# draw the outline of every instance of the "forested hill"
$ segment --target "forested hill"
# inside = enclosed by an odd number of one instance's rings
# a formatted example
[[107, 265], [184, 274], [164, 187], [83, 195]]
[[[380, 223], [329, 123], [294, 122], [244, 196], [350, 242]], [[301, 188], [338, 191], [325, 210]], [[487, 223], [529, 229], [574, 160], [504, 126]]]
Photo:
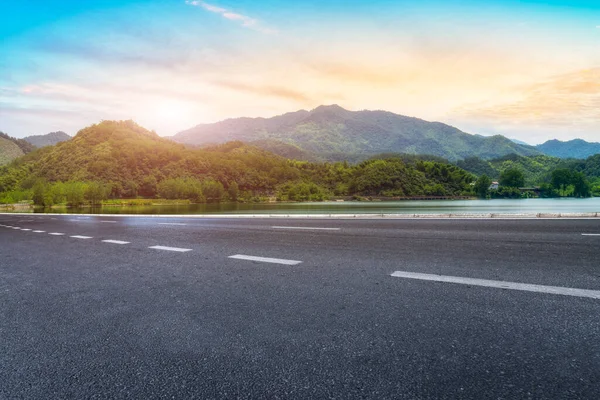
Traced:
[[581, 139], [576, 139], [568, 141], [551, 140], [535, 147], [545, 154], [561, 158], [570, 158], [583, 159], [596, 154], [600, 154], [600, 143], [588, 142]]
[[23, 155], [24, 153], [19, 147], [19, 146], [12, 141], [0, 135], [0, 166], [7, 164], [11, 161]]
[[[312, 155], [332, 160], [346, 159], [344, 155], [368, 155], [386, 152], [417, 154], [430, 154], [453, 160], [474, 156], [489, 159], [509, 154], [528, 155], [541, 154], [535, 147], [518, 144], [500, 135], [489, 137], [468, 134], [448, 125], [437, 122], [430, 122], [385, 111], [348, 111], [336, 105], [318, 107], [311, 111], [302, 110], [270, 118], [244, 118], [230, 119], [212, 124], [203, 124], [179, 133], [171, 138], [177, 142], [198, 145], [236, 140], [266, 144], [274, 148], [272, 140], [293, 146], [300, 152], [307, 152]], [[286, 152], [294, 149], [281, 147]]]
[[6, 164], [16, 158], [32, 151], [36, 148], [34, 146], [25, 140], [12, 137], [5, 133], [0, 131], [0, 165]]
[[66, 141], [71, 139], [71, 136], [61, 131], [53, 132], [43, 135], [34, 135], [23, 138], [24, 141], [26, 141], [39, 148], [42, 147], [54, 145], [61, 142]]
[[0, 167], [0, 193], [26, 193], [48, 189], [58, 199], [65, 188], [53, 188], [54, 183], [82, 182], [96, 187], [100, 185], [106, 196], [115, 198], [146, 197], [189, 198], [193, 200], [229, 198], [234, 199], [239, 196], [247, 199], [259, 196], [276, 196], [281, 199], [298, 200], [318, 200], [334, 195], [387, 195], [391, 196], [456, 195], [468, 194], [474, 176], [455, 166], [431, 161], [418, 161], [406, 163], [400, 159], [370, 160], [357, 165], [342, 163], [312, 163], [289, 160], [253, 146], [246, 145], [241, 142], [233, 142], [208, 148], [194, 149], [162, 138], [130, 121], [105, 121], [82, 130], [71, 140], [37, 150], [14, 161], [8, 166]]
[[468, 158], [457, 162], [458, 166], [478, 176], [485, 174], [495, 180], [499, 179], [501, 172], [513, 168], [515, 168], [523, 172], [525, 177], [525, 185], [531, 186], [550, 181], [552, 172], [558, 169], [566, 169], [584, 173], [586, 177], [592, 180], [597, 180], [600, 176], [600, 153], [585, 159], [570, 159], [566, 160], [558, 158], [544, 155], [540, 156], [526, 157], [514, 155], [509, 155], [491, 160], [485, 160], [475, 157]]

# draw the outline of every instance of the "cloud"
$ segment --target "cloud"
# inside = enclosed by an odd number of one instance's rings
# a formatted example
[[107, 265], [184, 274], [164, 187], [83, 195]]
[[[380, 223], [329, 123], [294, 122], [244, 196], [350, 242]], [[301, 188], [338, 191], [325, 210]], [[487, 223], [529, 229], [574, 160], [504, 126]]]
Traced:
[[263, 26], [259, 21], [255, 19], [248, 16], [232, 12], [224, 8], [223, 8], [209, 4], [203, 1], [194, 1], [186, 0], [186, 4], [193, 6], [200, 7], [210, 12], [215, 13], [220, 15], [224, 18], [239, 23], [244, 27], [266, 34], [273, 34], [277, 33], [277, 30]]
[[373, 85], [388, 86], [406, 82], [415, 78], [415, 74], [410, 74], [405, 70], [400, 71], [400, 68], [395, 65], [391, 68], [360, 65], [356, 63], [317, 62], [305, 64], [310, 70], [328, 79], [332, 79], [339, 82], [350, 82], [367, 83]]
[[303, 93], [282, 87], [268, 85], [266, 86], [254, 86], [243, 83], [223, 80], [212, 81], [212, 83], [218, 86], [238, 91], [264, 96], [277, 97], [304, 103], [312, 100], [309, 97]]
[[464, 106], [456, 110], [457, 115], [467, 119], [481, 121], [495, 126], [532, 127], [545, 127], [563, 130], [592, 128], [600, 126], [600, 68], [592, 68], [550, 77], [544, 81], [522, 88], [518, 98], [511, 102], [500, 103], [496, 104], [490, 102], [486, 105], [480, 105]]

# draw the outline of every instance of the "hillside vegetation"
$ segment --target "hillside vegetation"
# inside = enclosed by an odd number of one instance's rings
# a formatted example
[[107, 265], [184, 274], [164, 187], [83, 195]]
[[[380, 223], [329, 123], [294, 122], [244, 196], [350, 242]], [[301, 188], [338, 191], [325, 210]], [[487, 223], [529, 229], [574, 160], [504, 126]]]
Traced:
[[485, 160], [475, 157], [468, 158], [457, 162], [458, 166], [480, 177], [485, 176], [497, 181], [501, 181], [503, 173], [507, 171], [519, 171], [523, 177], [522, 186], [533, 187], [539, 187], [546, 192], [545, 196], [551, 197], [574, 194], [575, 187], [570, 193], [563, 186], [562, 191], [557, 187], [563, 185], [556, 180], [558, 175], [564, 176], [569, 175], [572, 181], [582, 180], [581, 186], [589, 185], [589, 190], [582, 190], [581, 193], [589, 193], [600, 197], [600, 153], [584, 160], [568, 159], [564, 160], [556, 157], [542, 156], [525, 157], [516, 155], [510, 155], [492, 160]]
[[0, 200], [5, 202], [32, 199], [39, 204], [49, 205], [66, 202], [75, 205], [85, 202], [97, 202], [107, 198], [150, 198], [187, 199], [200, 202], [205, 201], [237, 200], [252, 201], [267, 197], [276, 197], [282, 200], [321, 200], [334, 196], [419, 196], [426, 195], [453, 196], [469, 194], [474, 176], [455, 166], [439, 162], [418, 160], [409, 164], [398, 158], [368, 160], [356, 165], [345, 163], [315, 163], [290, 160], [238, 141], [195, 150], [162, 138], [130, 121], [104, 121], [82, 130], [71, 140], [37, 150], [14, 161], [0, 170]]
[[0, 135], [0, 166], [7, 164], [13, 160], [25, 154], [18, 145], [12, 141]]
[[[301, 158], [306, 157], [307, 153], [314, 157], [326, 160], [347, 160], [351, 158], [367, 158], [374, 154], [385, 152], [420, 154], [431, 154], [453, 160], [474, 156], [489, 159], [509, 154], [528, 155], [542, 154], [532, 146], [520, 145], [500, 135], [489, 137], [468, 134], [448, 125], [437, 122], [430, 122], [385, 111], [348, 111], [336, 105], [331, 106], [321, 106], [311, 111], [303, 110], [270, 118], [244, 118], [230, 119], [213, 124], [203, 124], [177, 134], [172, 139], [181, 143], [199, 145], [221, 143], [234, 140], [255, 143], [283, 155], [290, 155]], [[280, 145], [275, 145], [273, 141], [293, 146], [285, 148]]]
[[551, 140], [535, 147], [545, 154], [556, 157], [563, 158], [585, 159], [593, 155], [600, 154], [600, 143], [592, 143], [579, 139], [576, 139], [568, 141]]

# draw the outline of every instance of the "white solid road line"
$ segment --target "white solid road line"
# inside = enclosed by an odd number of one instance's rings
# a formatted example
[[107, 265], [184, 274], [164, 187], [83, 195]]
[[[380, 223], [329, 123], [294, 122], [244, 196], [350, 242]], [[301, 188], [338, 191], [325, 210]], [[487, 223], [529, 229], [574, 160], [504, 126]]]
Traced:
[[184, 223], [158, 223], [158, 225], [172, 225], [181, 226], [185, 226], [188, 224]]
[[31, 232], [35, 233], [45, 233], [45, 231], [41, 230], [35, 230]]
[[58, 236], [62, 236], [65, 234], [63, 233], [58, 233], [54, 232], [52, 233], [48, 233], [49, 235]]
[[151, 246], [150, 249], [154, 249], [161, 250], [179, 252], [188, 252], [193, 250], [191, 249], [177, 248], [173, 247], [161, 246]]
[[77, 235], [73, 235], [75, 236], [70, 236], [71, 238], [82, 239], [91, 239], [94, 237], [85, 236]]
[[131, 242], [116, 240], [102, 240], [102, 242], [106, 243], [125, 245], [123, 244], [128, 244]]
[[229, 256], [228, 258], [244, 260], [263, 262], [268, 263], [272, 263], [286, 265], [296, 265], [302, 263], [302, 261], [291, 260], [283, 259], [272, 258], [243, 255], [238, 254], [238, 255]]
[[593, 290], [541, 285], [502, 281], [480, 279], [440, 275], [417, 273], [401, 271], [396, 271], [390, 275], [394, 277], [438, 282], [462, 284], [476, 286], [534, 292], [589, 298], [600, 299], [600, 290]]
[[600, 236], [600, 234], [594, 234], [586, 233], [582, 233], [582, 236]]
[[280, 229], [301, 230], [317, 230], [334, 231], [338, 231], [341, 229], [339, 228], [316, 227], [303, 227], [283, 226], [272, 226], [273, 229]]

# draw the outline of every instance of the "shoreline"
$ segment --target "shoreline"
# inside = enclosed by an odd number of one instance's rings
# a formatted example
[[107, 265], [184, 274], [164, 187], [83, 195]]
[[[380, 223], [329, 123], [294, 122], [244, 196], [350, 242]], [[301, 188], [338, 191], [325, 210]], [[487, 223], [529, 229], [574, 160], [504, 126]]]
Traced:
[[95, 214], [73, 213], [34, 213], [12, 212], [0, 212], [0, 215], [11, 215], [32, 216], [32, 215], [45, 216], [113, 217], [132, 218], [179, 218], [202, 219], [230, 218], [233, 219], [525, 219], [596, 219], [600, 218], [600, 212], [574, 213], [474, 213], [470, 214], [466, 213], [430, 214], [387, 214], [383, 213], [363, 214], [247, 214], [226, 214], [222, 213], [200, 214]]

